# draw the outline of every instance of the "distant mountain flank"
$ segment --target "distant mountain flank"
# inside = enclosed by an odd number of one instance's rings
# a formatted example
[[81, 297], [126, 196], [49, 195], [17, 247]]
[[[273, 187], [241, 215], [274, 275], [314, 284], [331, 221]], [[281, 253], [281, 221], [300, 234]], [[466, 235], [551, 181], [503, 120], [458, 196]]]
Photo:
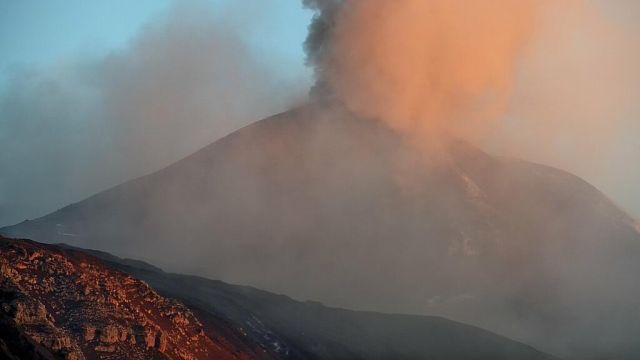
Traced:
[[533, 345], [550, 353], [581, 359], [639, 354], [640, 309], [640, 235], [636, 222], [593, 186], [565, 171], [530, 162], [491, 155], [461, 140], [441, 145], [436, 154], [422, 151], [377, 120], [358, 118], [341, 107], [311, 104], [258, 121], [151, 175], [132, 180], [43, 217], [0, 230], [5, 235], [103, 250], [119, 255], [144, 259], [171, 271], [194, 274], [252, 286], [302, 299], [316, 299], [331, 306], [395, 313], [438, 315], [484, 328]]

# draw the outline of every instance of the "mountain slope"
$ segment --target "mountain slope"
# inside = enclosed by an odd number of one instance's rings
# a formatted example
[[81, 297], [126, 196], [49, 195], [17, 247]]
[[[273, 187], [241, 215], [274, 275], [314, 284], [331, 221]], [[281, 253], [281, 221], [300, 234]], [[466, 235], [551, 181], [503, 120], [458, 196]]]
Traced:
[[327, 111], [310, 105], [257, 122], [156, 173], [128, 182], [44, 217], [1, 230], [6, 234], [99, 249], [133, 257], [140, 257], [174, 271], [195, 273], [344, 307], [395, 312], [442, 315], [501, 333], [557, 353], [583, 357], [627, 353], [640, 346], [634, 334], [640, 330], [640, 288], [634, 276], [640, 269], [640, 236], [636, 223], [595, 188], [569, 173], [537, 164], [492, 156], [463, 142], [449, 145], [434, 155], [414, 150], [403, 138], [374, 121], [354, 117], [338, 107]]
[[552, 359], [552, 357], [541, 353], [526, 345], [510, 341], [481, 329], [448, 320], [444, 318], [362, 312], [330, 308], [314, 302], [301, 302], [252, 289], [241, 288], [209, 280], [187, 276], [156, 273], [141, 275], [163, 291], [187, 302], [209, 314], [230, 319], [235, 322], [247, 324], [247, 329], [266, 328], [273, 336], [272, 346], [276, 348], [284, 347], [309, 359], [526, 359]]
[[285, 297], [258, 290], [190, 276], [170, 274], [141, 262], [123, 260], [108, 254], [55, 245], [44, 245], [29, 241], [0, 238], [0, 262], [2, 270], [0, 322], [0, 357], [38, 358], [32, 354], [38, 352], [42, 358], [89, 359], [309, 359], [501, 359], [544, 360], [552, 358], [530, 347], [480, 329], [441, 318], [401, 315], [389, 315], [327, 308], [317, 303], [300, 303]]
[[204, 327], [188, 308], [179, 302], [159, 295], [146, 284], [124, 273], [105, 265], [100, 261], [79, 251], [63, 250], [55, 246], [43, 245], [29, 241], [0, 238], [0, 301], [3, 305], [0, 314], [0, 357], [24, 359], [190, 359], [250, 359], [267, 358], [257, 346], [252, 348], [227, 335], [234, 332], [220, 327], [204, 332]]

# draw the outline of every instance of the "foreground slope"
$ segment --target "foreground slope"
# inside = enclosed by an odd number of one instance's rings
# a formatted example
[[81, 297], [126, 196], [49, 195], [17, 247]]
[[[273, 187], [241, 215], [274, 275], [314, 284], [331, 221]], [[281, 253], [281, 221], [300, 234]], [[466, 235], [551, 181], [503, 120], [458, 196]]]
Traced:
[[12, 240], [0, 238], [0, 358], [17, 359], [249, 359], [267, 358], [261, 350], [255, 351], [234, 338], [222, 335], [233, 332], [220, 327], [205, 332], [203, 325], [188, 308], [178, 301], [160, 296], [149, 286], [131, 276], [105, 265], [100, 261], [83, 253], [23, 240]]
[[303, 302], [250, 287], [233, 285], [200, 277], [168, 273], [139, 261], [125, 260], [102, 252], [88, 251], [123, 271], [145, 280], [160, 292], [182, 300], [198, 311], [204, 319], [209, 317], [222, 318], [243, 328], [252, 338], [263, 339], [261, 345], [287, 359], [498, 359], [557, 359], [523, 344], [509, 340], [478, 328], [437, 317], [378, 313], [346, 310], [327, 307], [317, 302]]
[[449, 144], [432, 154], [414, 150], [403, 138], [374, 121], [354, 117], [338, 107], [329, 110], [310, 105], [257, 122], [156, 173], [116, 187], [44, 217], [0, 230], [7, 234], [49, 242], [63, 242], [149, 260], [173, 271], [196, 273], [339, 306], [390, 312], [438, 314], [493, 330], [562, 355], [611, 357], [640, 350], [636, 334], [640, 332], [640, 287], [635, 276], [640, 270], [640, 236], [636, 223], [595, 188], [565, 171], [523, 161], [492, 156], [464, 143]]
[[86, 252], [65, 246], [45, 245], [25, 240], [0, 239], [0, 261], [2, 272], [0, 287], [0, 357], [68, 359], [299, 359], [501, 359], [543, 360], [552, 358], [530, 347], [480, 329], [441, 318], [400, 315], [389, 315], [333, 309], [314, 303], [303, 303], [262, 291], [189, 276], [167, 274], [152, 266], [137, 261], [124, 261], [105, 253]]

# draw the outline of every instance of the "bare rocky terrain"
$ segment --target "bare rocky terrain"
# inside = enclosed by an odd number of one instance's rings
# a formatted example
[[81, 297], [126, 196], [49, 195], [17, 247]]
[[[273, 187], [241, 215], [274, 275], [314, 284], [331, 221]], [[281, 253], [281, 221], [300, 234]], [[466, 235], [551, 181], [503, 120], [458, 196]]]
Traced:
[[178, 301], [161, 296], [145, 283], [129, 275], [106, 266], [96, 259], [80, 252], [21, 240], [10, 240], [2, 238], [0, 242], [0, 325], [0, 354], [10, 359], [142, 359], [253, 359], [263, 357], [245, 345], [212, 330], [207, 331], [191, 310]]
[[344, 359], [485, 359], [550, 360], [554, 358], [525, 345], [474, 327], [450, 321], [442, 318], [360, 312], [330, 308], [319, 303], [294, 301], [288, 297], [254, 289], [191, 276], [169, 274], [144, 262], [121, 259], [106, 253], [77, 249], [66, 246], [41, 244], [27, 240], [13, 240], [0, 237], [0, 358], [15, 359], [293, 359], [297, 360]]

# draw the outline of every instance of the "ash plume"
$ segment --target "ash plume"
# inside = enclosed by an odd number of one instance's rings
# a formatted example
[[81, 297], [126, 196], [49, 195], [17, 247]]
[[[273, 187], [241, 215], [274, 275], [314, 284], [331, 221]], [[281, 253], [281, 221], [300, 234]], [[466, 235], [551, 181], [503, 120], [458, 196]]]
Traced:
[[640, 183], [640, 172], [635, 166], [623, 166], [639, 157], [640, 111], [640, 71], [636, 65], [640, 59], [640, 28], [635, 20], [640, 16], [640, 7], [633, 1], [576, 0], [559, 2], [540, 0], [511, 1], [505, 0], [455, 1], [413, 0], [304, 0], [304, 4], [316, 13], [306, 41], [307, 61], [314, 69], [317, 80], [312, 95], [339, 101], [356, 114], [381, 121], [403, 134], [419, 147], [428, 146], [428, 153], [448, 138], [462, 138], [482, 146], [492, 152], [531, 160], [565, 169], [583, 177], [605, 191], [637, 217], [640, 212], [640, 189], [632, 184]]
[[499, 0], [473, 1], [434, 1], [412, 0], [389, 1], [379, 0], [354, 0], [350, 1], [305, 1], [306, 5], [316, 10], [317, 14], [311, 26], [306, 45], [308, 60], [315, 68], [318, 83], [317, 87], [326, 88], [352, 111], [365, 117], [379, 119], [400, 132], [417, 134], [422, 137], [446, 133], [461, 134], [495, 119], [505, 111], [513, 83], [517, 61], [533, 35], [543, 2], [536, 0], [517, 1]]

